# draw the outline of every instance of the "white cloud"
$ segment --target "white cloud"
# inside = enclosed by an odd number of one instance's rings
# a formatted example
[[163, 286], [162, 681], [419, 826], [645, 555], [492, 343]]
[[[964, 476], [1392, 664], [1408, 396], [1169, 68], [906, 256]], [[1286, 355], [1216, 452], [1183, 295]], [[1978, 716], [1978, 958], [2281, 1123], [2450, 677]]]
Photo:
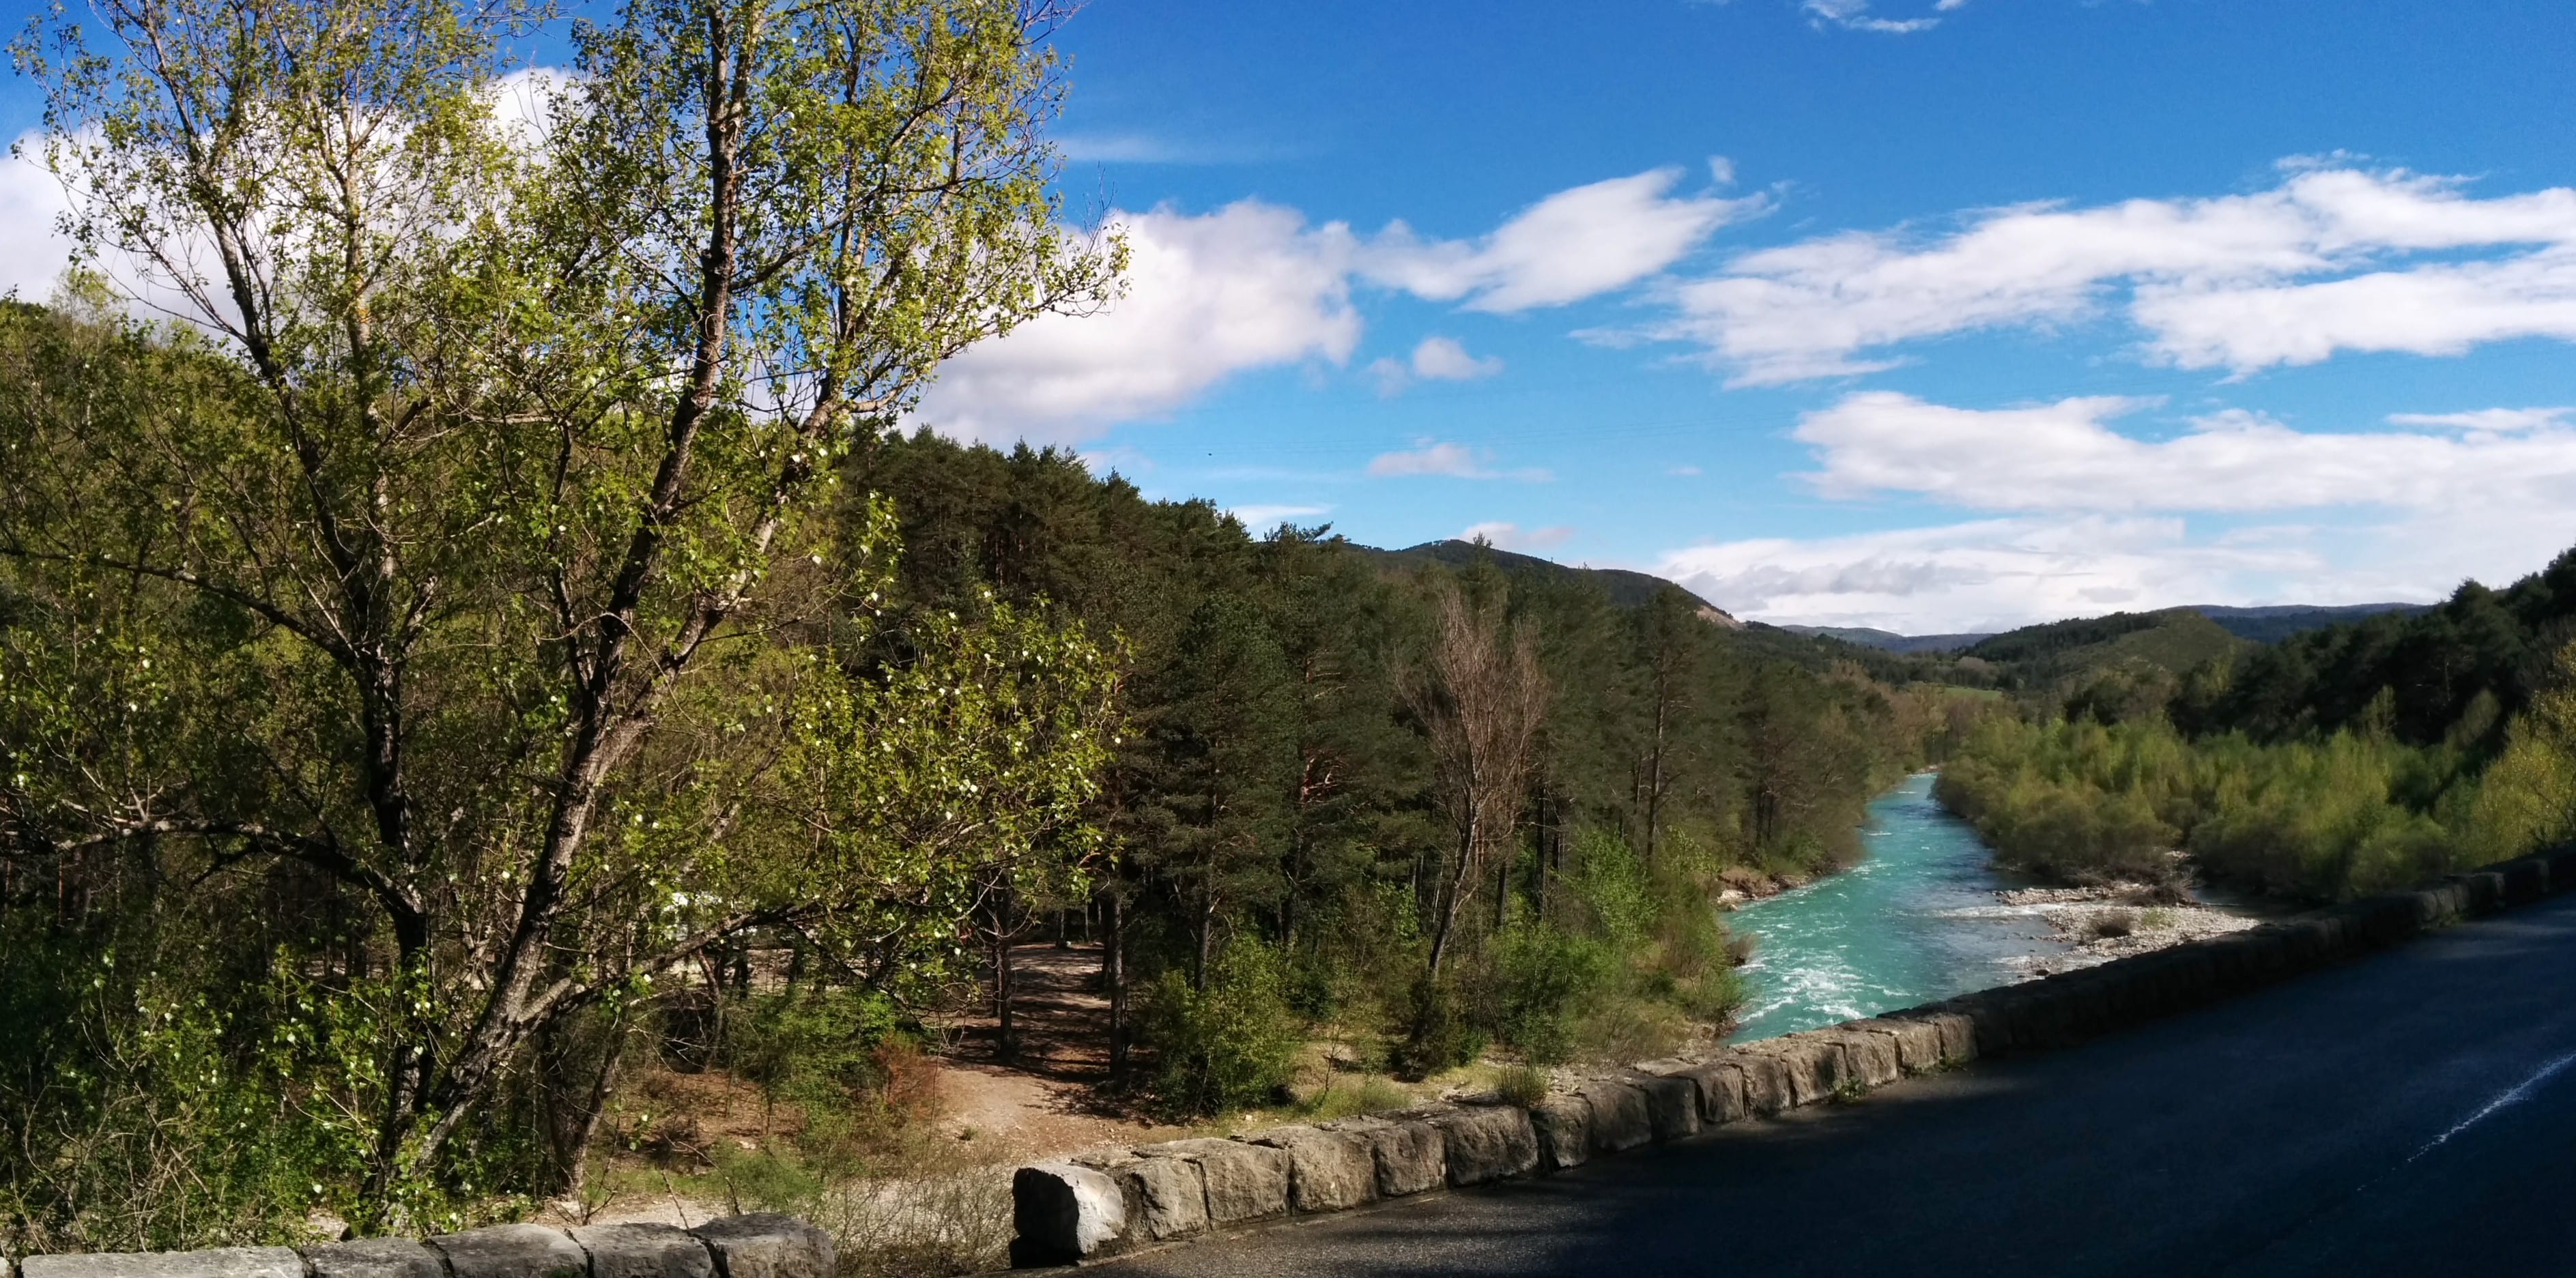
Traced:
[[0, 157], [0, 243], [12, 246], [0, 259], [0, 295], [13, 291], [24, 301], [46, 301], [70, 259], [70, 244], [59, 233], [56, 220], [67, 207], [65, 188], [42, 163], [42, 135], [31, 132], [21, 135], [6, 157]]
[[1370, 280], [1436, 301], [1464, 299], [1467, 310], [1505, 313], [1562, 305], [1629, 286], [1671, 265], [1726, 223], [1755, 215], [1771, 207], [1767, 195], [1731, 200], [1710, 196], [1670, 196], [1683, 171], [1664, 168], [1559, 191], [1515, 215], [1492, 233], [1476, 241], [1424, 240], [1403, 222], [1394, 223], [1360, 252], [1358, 267]]
[[1496, 357], [1479, 358], [1471, 355], [1460, 342], [1447, 337], [1431, 336], [1419, 343], [1411, 355], [1411, 369], [1414, 376], [1424, 380], [1443, 380], [1466, 381], [1492, 376], [1502, 371], [1505, 363]]
[[[2526, 335], [2576, 340], [2576, 190], [2561, 188], [2488, 199], [2468, 198], [2459, 179], [2299, 164], [2271, 191], [2218, 198], [2133, 201], [2084, 209], [2043, 203], [1974, 213], [1954, 233], [1926, 238], [1907, 229], [1833, 234], [1739, 255], [1718, 274], [1668, 289], [1674, 316], [1645, 335], [1697, 343], [1740, 384], [1771, 384], [1884, 369], [1899, 360], [1893, 346], [1943, 335], [2003, 327], [2043, 327], [2089, 320], [2121, 308], [2143, 330], [2146, 354], [2163, 362], [2244, 372], [2277, 364], [2314, 362], [2342, 349], [2451, 354], [2478, 343]], [[2404, 262], [2410, 254], [2520, 250], [2488, 259]]]
[[2440, 414], [2412, 413], [2389, 414], [2387, 421], [2395, 425], [2451, 428], [2484, 433], [2516, 432], [2562, 426], [2575, 407], [2533, 407], [2529, 408], [2497, 408]]
[[1248, 528], [1256, 532], [1265, 532], [1285, 522], [1309, 518], [1329, 513], [1332, 507], [1315, 505], [1255, 504], [1230, 507], [1227, 512]]
[[1668, 468], [1666, 474], [1681, 477], [1697, 477], [1703, 474], [1702, 468], [1696, 465], [1684, 464]]
[[1459, 534], [1457, 539], [1471, 542], [1481, 539], [1499, 549], [1527, 552], [1552, 548], [1570, 539], [1576, 530], [1568, 526], [1552, 526], [1524, 531], [1516, 523], [1492, 521], [1473, 524]]
[[1421, 440], [1415, 449], [1381, 454], [1367, 463], [1366, 474], [1378, 478], [1432, 476], [1484, 480], [1508, 478], [1530, 482], [1544, 482], [1551, 478], [1548, 471], [1532, 468], [1505, 472], [1494, 469], [1490, 451], [1473, 449], [1461, 444]]
[[1662, 570], [1729, 610], [1771, 621], [1880, 626], [1918, 633], [1999, 628], [2049, 618], [2200, 603], [2349, 603], [2440, 598], [2467, 576], [2498, 583], [2541, 567], [2576, 536], [2576, 412], [2545, 408], [2392, 415], [2398, 428], [2306, 433], [2262, 413], [2231, 409], [2196, 416], [2165, 438], [2121, 434], [2111, 424], [2147, 412], [2155, 401], [2095, 396], [2000, 410], [1957, 409], [1890, 392], [1855, 393], [1802, 419], [1794, 435], [1817, 450], [1820, 469], [1809, 477], [1827, 497], [1858, 498], [1894, 494], [2006, 517], [1825, 539], [1738, 541], [1671, 552]]
[[951, 361], [914, 415], [916, 420], [953, 435], [976, 439], [1079, 440], [1118, 422], [1174, 410], [1239, 372], [1312, 360], [1345, 363], [1360, 339], [1362, 323], [1349, 298], [1350, 235], [1339, 223], [1311, 228], [1296, 211], [1248, 199], [1198, 217], [1164, 209], [1109, 218], [1126, 233], [1130, 253], [1127, 294], [1097, 316], [1045, 316]]
[[[1564, 304], [1628, 286], [1668, 266], [1726, 222], [1769, 208], [1767, 195], [1735, 200], [1670, 194], [1681, 170], [1662, 169], [1561, 191], [1514, 215], [1489, 235], [1470, 241], [1425, 240], [1400, 222], [1365, 240], [1339, 222], [1311, 225], [1295, 210], [1250, 199], [1196, 217], [1167, 208], [1105, 219], [1125, 231], [1131, 252], [1127, 294], [1098, 316], [1046, 316], [950, 361], [911, 419], [953, 436], [989, 440], [1079, 441], [1124, 421], [1171, 412], [1243, 371], [1309, 362], [1347, 363], [1364, 325], [1350, 298], [1354, 279], [1477, 310], [1507, 312]], [[1435, 337], [1414, 351], [1410, 361], [1379, 360], [1366, 370], [1390, 395], [1411, 380], [1489, 376], [1501, 362], [1473, 357], [1453, 339]], [[1142, 138], [1086, 141], [1103, 158], [1158, 155]]]
[[[1938, 24], [1938, 19], [1930, 17], [1898, 20], [1876, 17], [1869, 13], [1870, 0], [1806, 0], [1802, 7], [1815, 21], [1818, 26], [1830, 25], [1846, 29], [1892, 34], [1904, 34], [1930, 29]], [[1944, 0], [1935, 7], [1944, 11], [1956, 8], [1963, 0]]]
[[1366, 370], [1375, 382], [1379, 395], [1392, 397], [1417, 380], [1469, 381], [1496, 375], [1504, 369], [1504, 362], [1498, 357], [1476, 358], [1456, 339], [1433, 335], [1419, 343], [1406, 362], [1384, 356], [1372, 362]]
[[2007, 628], [2032, 621], [2242, 597], [2245, 579], [2310, 573], [2323, 565], [2307, 547], [2194, 545], [2180, 519], [2080, 517], [2003, 519], [1804, 541], [1766, 538], [1700, 546], [1672, 552], [1655, 569], [1734, 615], [1781, 624], [1871, 626], [1913, 633], [1944, 633]]
[[2263, 415], [2234, 410], [2196, 418], [2188, 432], [2164, 441], [2143, 440], [2116, 432], [2105, 423], [2151, 406], [2152, 401], [2093, 396], [2000, 411], [1953, 408], [1890, 392], [1862, 392], [1802, 418], [1794, 437], [1818, 448], [1823, 469], [1811, 478], [1830, 497], [1910, 492], [1956, 507], [1990, 511], [2077, 511], [2256, 512], [2343, 506], [2374, 506], [2429, 512], [2499, 504], [2535, 507], [2576, 502], [2576, 428], [2546, 422], [2510, 432], [2386, 431], [2339, 433], [2297, 431]]

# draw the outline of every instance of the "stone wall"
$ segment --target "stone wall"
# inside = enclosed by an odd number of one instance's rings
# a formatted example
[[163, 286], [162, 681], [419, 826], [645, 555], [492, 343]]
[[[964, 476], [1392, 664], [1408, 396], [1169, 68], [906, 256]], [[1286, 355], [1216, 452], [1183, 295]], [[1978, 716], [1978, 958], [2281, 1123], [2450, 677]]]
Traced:
[[2398, 943], [2467, 918], [2576, 889], [2576, 847], [2505, 863], [2413, 891], [2380, 895], [2236, 933], [2109, 962], [2098, 966], [1698, 1056], [1646, 1062], [1586, 1079], [1529, 1107], [1473, 1100], [1214, 1140], [1194, 1140], [1095, 1153], [1021, 1167], [1014, 1174], [1016, 1264], [1059, 1264], [1288, 1216], [1346, 1210], [1394, 1198], [1559, 1169], [1656, 1143], [1685, 1139], [1717, 1126], [1832, 1100], [1977, 1059], [2058, 1047], [2218, 1000]]
[[650, 1224], [609, 1224], [566, 1229], [524, 1224], [502, 1225], [423, 1240], [370, 1239], [296, 1248], [262, 1247], [164, 1253], [52, 1255], [0, 1262], [0, 1278], [837, 1278], [837, 1264], [832, 1237], [810, 1224], [784, 1215], [754, 1214], [719, 1218], [692, 1229]]

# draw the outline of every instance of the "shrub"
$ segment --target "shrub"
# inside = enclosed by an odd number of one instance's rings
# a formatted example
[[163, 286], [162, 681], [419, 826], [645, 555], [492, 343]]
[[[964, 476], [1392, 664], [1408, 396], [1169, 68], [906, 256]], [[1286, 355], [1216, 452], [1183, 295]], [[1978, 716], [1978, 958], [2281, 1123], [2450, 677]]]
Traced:
[[1239, 936], [1226, 945], [1209, 969], [1206, 989], [1195, 989], [1179, 970], [1165, 970], [1147, 990], [1142, 1027], [1146, 1043], [1155, 1051], [1155, 1092], [1162, 1105], [1173, 1114], [1197, 1115], [1270, 1102], [1291, 1078], [1293, 1056], [1301, 1040], [1299, 1023], [1286, 998], [1284, 974], [1276, 952], [1253, 938]]
[[1500, 1072], [1496, 1080], [1496, 1092], [1504, 1102], [1526, 1108], [1544, 1100], [1551, 1088], [1551, 1079], [1547, 1071], [1525, 1064], [1507, 1067]]
[[901, 1015], [890, 1000], [873, 991], [810, 986], [747, 999], [737, 1014], [726, 1018], [725, 1058], [732, 1071], [758, 1086], [767, 1104], [791, 1108], [801, 1119], [794, 1142], [820, 1175], [858, 1174], [871, 1159], [891, 1152], [907, 1133], [919, 1133], [936, 1105], [936, 1091], [916, 1041], [904, 1031]]
[[1425, 977], [1415, 985], [1405, 1038], [1392, 1055], [1397, 1074], [1418, 1079], [1474, 1061], [1484, 1050], [1488, 1041], [1488, 1032], [1469, 1017], [1462, 992], [1455, 982]]
[[1578, 1023], [1586, 1007], [1616, 991], [1621, 974], [1617, 957], [1603, 940], [1572, 935], [1542, 924], [1512, 929], [1499, 940], [1495, 968], [1498, 1037], [1533, 1062], [1552, 1063], [1568, 1060], [1574, 1048]]

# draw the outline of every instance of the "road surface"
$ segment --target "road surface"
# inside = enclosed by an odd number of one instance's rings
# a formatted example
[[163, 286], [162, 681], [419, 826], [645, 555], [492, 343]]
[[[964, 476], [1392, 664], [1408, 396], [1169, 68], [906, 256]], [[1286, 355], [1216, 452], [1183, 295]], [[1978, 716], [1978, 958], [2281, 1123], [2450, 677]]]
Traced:
[[1352, 1275], [1853, 1275], [2040, 1274], [2131, 1275], [2576, 1274], [2576, 897], [2562, 897], [2084, 1046], [1907, 1082], [1848, 1105], [1824, 1106], [1540, 1178], [1178, 1246], [1102, 1266], [1103, 1277]]

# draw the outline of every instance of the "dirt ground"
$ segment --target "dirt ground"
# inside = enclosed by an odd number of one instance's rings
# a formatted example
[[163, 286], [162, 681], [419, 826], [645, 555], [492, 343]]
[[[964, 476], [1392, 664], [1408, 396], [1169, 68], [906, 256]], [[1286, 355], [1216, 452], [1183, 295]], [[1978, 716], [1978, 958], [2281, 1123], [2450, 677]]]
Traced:
[[1108, 1000], [1100, 989], [1101, 949], [1095, 945], [1030, 944], [1013, 949], [1015, 1052], [1001, 1051], [998, 1021], [987, 1007], [980, 1015], [949, 1020], [939, 1027], [956, 1037], [954, 1046], [937, 1054], [941, 1134], [963, 1142], [984, 1142], [1017, 1157], [1038, 1157], [1112, 1143], [1146, 1143], [1175, 1137], [1181, 1129], [1161, 1126], [1095, 1093], [1108, 1076]]
[[[932, 1135], [955, 1155], [935, 1160], [959, 1168], [1067, 1154], [1103, 1145], [1145, 1144], [1189, 1134], [1185, 1129], [1158, 1124], [1098, 1091], [1108, 1077], [1108, 1001], [1099, 988], [1102, 952], [1099, 946], [1043, 943], [1014, 947], [1016, 1051], [1003, 1052], [997, 1020], [989, 1007], [931, 1024], [939, 1045], [927, 1057], [935, 1103], [924, 1108]], [[542, 1217], [571, 1223], [641, 1221], [684, 1225], [726, 1212], [730, 1205], [710, 1200], [708, 1182], [680, 1169], [708, 1167], [722, 1152], [751, 1152], [794, 1133], [795, 1112], [772, 1110], [754, 1086], [721, 1072], [690, 1073], [656, 1070], [629, 1082], [618, 1122], [631, 1138], [611, 1156], [603, 1182], [616, 1188], [605, 1204], [550, 1203]]]

